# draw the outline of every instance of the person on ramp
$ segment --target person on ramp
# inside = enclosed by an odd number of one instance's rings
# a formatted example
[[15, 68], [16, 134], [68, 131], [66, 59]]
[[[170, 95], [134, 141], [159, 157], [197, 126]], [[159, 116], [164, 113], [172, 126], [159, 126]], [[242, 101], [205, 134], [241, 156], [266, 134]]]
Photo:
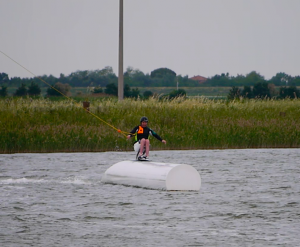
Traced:
[[[147, 126], [148, 124], [148, 118], [144, 116], [145, 117], [141, 117], [140, 121], [140, 125], [133, 128], [129, 135], [126, 137], [129, 139], [133, 136], [135, 135], [135, 140], [140, 143], [140, 150], [138, 156], [138, 160], [145, 160], [149, 159], [149, 150], [150, 148], [149, 135], [153, 135], [156, 139], [160, 140], [162, 143], [166, 144], [166, 141], [161, 138], [160, 136]], [[143, 151], [145, 147], [146, 153], [144, 157], [143, 155]]]

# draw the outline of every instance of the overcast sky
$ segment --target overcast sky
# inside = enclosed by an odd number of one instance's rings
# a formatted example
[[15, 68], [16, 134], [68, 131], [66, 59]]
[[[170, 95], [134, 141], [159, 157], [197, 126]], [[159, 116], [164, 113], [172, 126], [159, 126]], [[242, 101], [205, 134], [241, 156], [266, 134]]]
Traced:
[[[300, 75], [300, 0], [124, 0], [124, 71], [129, 65], [146, 73], [158, 68], [166, 67], [183, 76], [187, 75], [191, 77], [197, 75], [208, 77], [227, 72], [231, 75], [246, 74], [254, 70], [269, 79], [278, 72], [284, 72], [293, 76]], [[0, 50], [8, 55], [37, 75], [52, 75], [59, 77], [60, 73], [67, 75], [78, 70], [91, 70], [102, 69], [107, 66], [111, 66], [117, 76], [118, 68], [119, 0], [0, 0]], [[0, 53], [0, 72], [8, 73], [10, 77], [32, 77], [32, 75]]]

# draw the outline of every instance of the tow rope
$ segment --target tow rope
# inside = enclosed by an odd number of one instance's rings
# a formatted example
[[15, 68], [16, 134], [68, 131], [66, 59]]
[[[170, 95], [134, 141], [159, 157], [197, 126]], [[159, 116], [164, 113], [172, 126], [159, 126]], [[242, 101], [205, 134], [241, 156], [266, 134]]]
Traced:
[[67, 98], [68, 100], [72, 101], [76, 105], [83, 109], [88, 113], [99, 120], [112, 128], [125, 137], [130, 134], [130, 135], [134, 135], [134, 134], [127, 132], [121, 130], [115, 127], [102, 119], [98, 116], [83, 107], [81, 107], [80, 103], [77, 102], [73, 99], [64, 94], [54, 87], [41, 78], [36, 75], [25, 67], [3, 52], [0, 49], [0, 52], [15, 63], [17, 64], [25, 70], [44, 83], [50, 87], [55, 90], [63, 96]]

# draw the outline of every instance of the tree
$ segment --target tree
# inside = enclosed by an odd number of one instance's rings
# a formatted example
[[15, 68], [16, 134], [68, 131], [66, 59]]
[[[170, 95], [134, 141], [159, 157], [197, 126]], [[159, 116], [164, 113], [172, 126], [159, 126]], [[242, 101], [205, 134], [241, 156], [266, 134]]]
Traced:
[[255, 71], [253, 71], [246, 75], [244, 82], [244, 85], [246, 85], [250, 86], [255, 84], [259, 82], [265, 81], [264, 77]]
[[93, 91], [93, 94], [103, 93], [103, 89], [99, 86], [97, 87], [95, 87]]
[[59, 82], [55, 83], [52, 87], [47, 89], [47, 96], [58, 96], [67, 95], [71, 88], [72, 87], [68, 84], [63, 84]]
[[28, 88], [28, 94], [31, 96], [37, 96], [41, 94], [41, 88], [36, 83], [32, 82], [31, 82], [30, 86]]
[[113, 83], [108, 83], [110, 84], [107, 84], [105, 89], [105, 93], [111, 95], [118, 96], [118, 90], [117, 86]]
[[169, 93], [169, 98], [172, 99], [178, 97], [185, 97], [186, 95], [186, 91], [182, 89], [177, 89], [179, 90], [174, 90]]
[[140, 92], [138, 88], [134, 88], [136, 89], [131, 89], [131, 96], [130, 97], [134, 98], [138, 98], [140, 96]]
[[77, 71], [71, 74], [70, 77], [70, 82], [72, 82], [74, 86], [89, 86], [90, 84], [89, 71], [85, 70], [86, 71], [81, 71], [77, 70]]
[[250, 98], [248, 99], [253, 98], [253, 94], [250, 86], [244, 86], [244, 88], [242, 92], [242, 96], [245, 98]]
[[293, 79], [293, 85], [296, 86], [300, 86], [300, 76], [295, 76]]
[[243, 86], [245, 85], [246, 77], [243, 75], [238, 74], [236, 77], [233, 77], [231, 78], [232, 84], [230, 85], [235, 86]]
[[7, 83], [9, 81], [9, 77], [8, 74], [4, 73], [0, 73], [0, 84], [5, 83]]
[[10, 86], [20, 86], [22, 83], [22, 79], [19, 77], [14, 77], [10, 79]]
[[140, 92], [138, 88], [133, 89], [132, 90], [128, 84], [125, 84], [124, 89], [124, 97], [131, 98], [138, 98], [140, 96]]
[[269, 84], [264, 81], [260, 81], [262, 82], [257, 82], [253, 87], [253, 96], [256, 98], [265, 98], [265, 97], [269, 98], [271, 97], [270, 95], [270, 91], [268, 85]]
[[0, 90], [0, 96], [5, 97], [8, 95], [7, 90], [7, 86], [2, 86]]
[[127, 84], [125, 84], [124, 89], [124, 97], [130, 97], [131, 95], [130, 89], [131, 90], [129, 85]]
[[153, 96], [153, 92], [148, 90], [143, 93], [144, 98], [148, 99], [148, 98]]
[[66, 77], [65, 76], [63, 73], [61, 73], [59, 79], [60, 82], [63, 83], [68, 83], [68, 78]]
[[167, 68], [160, 68], [151, 72], [151, 85], [148, 86], [154, 86], [159, 87], [163, 86], [172, 87], [176, 85], [176, 73], [173, 71]]
[[227, 96], [228, 99], [231, 100], [238, 98], [241, 96], [240, 89], [237, 87], [233, 86], [229, 92], [229, 94]]
[[28, 92], [28, 91], [25, 84], [23, 82], [19, 88], [18, 87], [15, 93], [13, 94], [16, 96], [26, 96]]
[[124, 74], [124, 83], [129, 85], [132, 86], [144, 86], [147, 84], [147, 80], [145, 74], [139, 70], [132, 67], [127, 67], [126, 71]]
[[279, 93], [280, 98], [299, 98], [300, 96], [300, 91], [294, 86], [290, 86], [289, 88], [285, 87], [281, 87]]
[[209, 79], [205, 82], [205, 85], [209, 84], [211, 86], [230, 86], [232, 83], [228, 73], [226, 75], [223, 73], [220, 75], [216, 75]]
[[183, 77], [180, 75], [179, 74], [176, 78], [176, 85], [178, 81], [178, 84], [182, 87], [195, 87], [199, 86], [199, 82], [195, 80], [192, 80], [188, 78], [188, 75], [187, 75]]
[[292, 82], [292, 80], [293, 80], [291, 76], [286, 74], [287, 73], [281, 72], [279, 73], [278, 73], [269, 80], [269, 82], [270, 82], [277, 86], [285, 86]]
[[106, 66], [105, 68], [100, 71], [99, 72], [101, 76], [108, 76], [115, 75], [113, 71], [113, 68], [110, 66]]
[[176, 73], [173, 71], [167, 68], [158, 68], [160, 69], [153, 70], [151, 73], [151, 78], [162, 78], [167, 75], [172, 75], [170, 76], [176, 77]]
[[45, 75], [44, 75], [46, 79], [45, 81], [52, 85], [53, 84], [57, 83], [58, 79], [52, 75], [49, 75], [48, 77]]

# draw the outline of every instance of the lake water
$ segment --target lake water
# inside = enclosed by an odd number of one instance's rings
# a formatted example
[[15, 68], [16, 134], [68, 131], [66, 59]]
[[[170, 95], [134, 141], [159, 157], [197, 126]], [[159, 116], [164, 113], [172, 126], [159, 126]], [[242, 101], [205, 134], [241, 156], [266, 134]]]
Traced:
[[20, 154], [0, 155], [0, 246], [6, 247], [17, 246], [140, 246], [300, 246], [300, 149], [244, 149], [240, 150], [155, 151], [150, 152], [151, 161], [190, 164], [201, 173], [202, 186], [199, 192], [170, 192], [117, 185], [103, 184], [100, 179], [108, 167], [120, 161], [135, 159], [135, 154], [131, 152], [80, 153]]

